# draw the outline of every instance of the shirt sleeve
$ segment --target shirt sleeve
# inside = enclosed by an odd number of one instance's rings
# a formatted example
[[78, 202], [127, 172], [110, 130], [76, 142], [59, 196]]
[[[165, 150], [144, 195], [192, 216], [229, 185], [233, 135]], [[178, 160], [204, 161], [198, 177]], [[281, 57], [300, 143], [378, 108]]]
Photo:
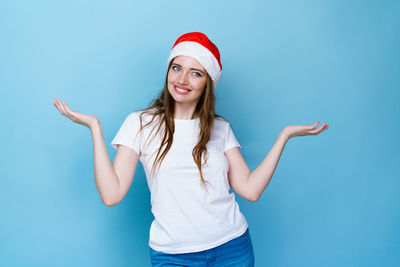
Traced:
[[225, 138], [225, 143], [224, 152], [234, 147], [239, 147], [240, 150], [241, 146], [236, 137], [234, 133], [230, 124], [228, 122]]
[[136, 113], [138, 112], [133, 112], [127, 116], [119, 130], [114, 138], [111, 143], [111, 146], [115, 148], [116, 149], [118, 149], [117, 145], [120, 144], [124, 145], [132, 149], [139, 155], [140, 155], [141, 150], [140, 137], [140, 133], [139, 135], [138, 131], [140, 128], [139, 114]]

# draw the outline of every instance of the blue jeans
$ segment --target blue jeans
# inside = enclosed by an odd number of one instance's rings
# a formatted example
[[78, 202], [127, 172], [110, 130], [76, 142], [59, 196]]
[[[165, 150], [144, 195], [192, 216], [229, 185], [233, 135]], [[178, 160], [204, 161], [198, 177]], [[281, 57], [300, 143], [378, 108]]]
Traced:
[[248, 267], [253, 267], [255, 259], [254, 258], [253, 248], [248, 228], [245, 233], [238, 237], [230, 241], [211, 249], [198, 252], [173, 254], [156, 251], [151, 248], [150, 249], [151, 262], [153, 267], [182, 266], [199, 266], [218, 266], [225, 267], [223, 266]]

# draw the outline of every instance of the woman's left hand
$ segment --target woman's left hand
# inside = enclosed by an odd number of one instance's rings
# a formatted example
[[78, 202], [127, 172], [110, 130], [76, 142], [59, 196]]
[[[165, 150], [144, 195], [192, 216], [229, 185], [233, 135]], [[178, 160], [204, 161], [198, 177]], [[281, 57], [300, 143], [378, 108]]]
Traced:
[[296, 136], [316, 135], [328, 129], [329, 127], [330, 126], [325, 123], [323, 123], [320, 127], [316, 128], [320, 121], [317, 121], [315, 124], [311, 125], [295, 125], [287, 126], [282, 130], [282, 134], [283, 134], [289, 139]]

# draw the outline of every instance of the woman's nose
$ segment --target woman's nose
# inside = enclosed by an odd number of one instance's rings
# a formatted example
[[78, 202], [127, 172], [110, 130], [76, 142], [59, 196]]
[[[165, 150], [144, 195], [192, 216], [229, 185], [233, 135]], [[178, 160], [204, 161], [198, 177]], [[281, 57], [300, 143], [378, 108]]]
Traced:
[[188, 82], [188, 75], [186, 73], [182, 73], [179, 78], [179, 80], [178, 80], [180, 84], [187, 84]]

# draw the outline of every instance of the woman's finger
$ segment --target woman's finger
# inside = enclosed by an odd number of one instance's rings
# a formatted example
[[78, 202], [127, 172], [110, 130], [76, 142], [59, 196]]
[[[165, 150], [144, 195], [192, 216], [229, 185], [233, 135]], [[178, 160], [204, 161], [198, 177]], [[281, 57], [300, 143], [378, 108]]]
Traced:
[[68, 113], [72, 115], [76, 115], [78, 113], [68, 107], [67, 103], [65, 101], [65, 108], [68, 112]]
[[59, 100], [59, 104], [62, 114], [65, 116], [67, 116], [65, 109], [62, 102], [60, 101]]
[[68, 117], [68, 115], [69, 115], [67, 110], [65, 106], [65, 102], [60, 104], [62, 105], [61, 106], [66, 116]]
[[311, 129], [315, 129], [316, 127], [320, 122], [321, 121], [317, 121], [312, 125], [308, 127]]
[[70, 115], [70, 113], [66, 105], [66, 103], [65, 101], [62, 105], [64, 109], [66, 114]]
[[326, 122], [325, 124], [324, 122], [319, 128], [313, 131], [311, 131], [313, 135], [314, 133], [314, 135], [318, 134], [327, 129], [326, 125], [327, 126]]
[[55, 103], [56, 106], [59, 111], [62, 115], [64, 115], [63, 110], [61, 107], [59, 100], [56, 100]]
[[68, 116], [68, 119], [69, 117], [72, 121], [77, 122], [78, 120], [78, 119], [75, 115], [68, 107], [66, 102], [64, 102], [63, 107], [64, 105], [64, 109], [65, 109]]
[[65, 116], [69, 118], [69, 115], [66, 110], [64, 106], [64, 102], [63, 104], [61, 100], [58, 100], [59, 106], [61, 110], [61, 113]]

